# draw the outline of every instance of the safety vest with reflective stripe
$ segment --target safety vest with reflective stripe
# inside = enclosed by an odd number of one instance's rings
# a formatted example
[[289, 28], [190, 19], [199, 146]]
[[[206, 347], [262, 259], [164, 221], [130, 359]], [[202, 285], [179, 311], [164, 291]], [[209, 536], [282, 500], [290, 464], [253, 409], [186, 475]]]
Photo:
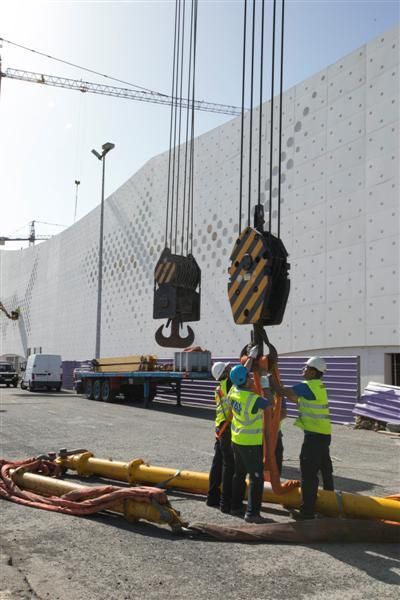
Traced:
[[312, 379], [314, 380], [302, 381], [308, 386], [315, 396], [315, 400], [308, 400], [300, 395], [298, 402], [299, 415], [294, 424], [304, 430], [310, 432], [331, 435], [331, 425], [327, 392], [324, 383], [319, 379]]
[[230, 405], [227, 396], [227, 385], [228, 379], [226, 378], [220, 382], [215, 391], [216, 410], [215, 425], [217, 428], [222, 422], [227, 421], [230, 413]]
[[231, 436], [232, 442], [239, 445], [248, 446], [263, 445], [263, 410], [259, 410], [253, 415], [251, 411], [259, 395], [247, 390], [241, 390], [233, 386], [229, 392], [228, 397], [232, 411]]

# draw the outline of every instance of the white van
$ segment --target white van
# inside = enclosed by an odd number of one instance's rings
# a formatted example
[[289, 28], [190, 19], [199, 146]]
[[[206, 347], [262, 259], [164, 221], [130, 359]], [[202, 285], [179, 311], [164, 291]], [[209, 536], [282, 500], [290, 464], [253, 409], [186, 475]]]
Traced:
[[62, 359], [60, 355], [46, 354], [33, 354], [28, 357], [26, 367], [21, 384], [22, 389], [28, 389], [31, 391], [41, 388], [48, 390], [53, 388], [57, 391], [60, 391], [62, 386]]

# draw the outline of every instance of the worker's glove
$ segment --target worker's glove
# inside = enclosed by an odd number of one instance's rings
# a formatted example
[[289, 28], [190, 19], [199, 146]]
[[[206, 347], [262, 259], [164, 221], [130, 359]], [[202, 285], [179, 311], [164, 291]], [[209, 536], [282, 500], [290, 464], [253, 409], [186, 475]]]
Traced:
[[249, 357], [253, 359], [256, 359], [259, 353], [259, 350], [257, 345], [256, 345], [252, 347], [251, 348], [249, 353]]
[[261, 376], [260, 380], [261, 386], [263, 389], [269, 389], [270, 387], [269, 377], [266, 375], [262, 376]]

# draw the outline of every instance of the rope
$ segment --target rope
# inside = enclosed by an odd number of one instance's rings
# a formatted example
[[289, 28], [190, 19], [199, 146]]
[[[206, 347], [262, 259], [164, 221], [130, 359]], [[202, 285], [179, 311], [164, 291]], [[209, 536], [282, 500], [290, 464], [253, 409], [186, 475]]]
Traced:
[[[190, 34], [189, 47], [189, 69], [187, 91], [187, 96], [186, 125], [185, 151], [184, 166], [184, 188], [183, 197], [182, 220], [181, 245], [181, 253], [183, 256], [184, 250], [184, 240], [185, 220], [186, 198], [187, 175], [188, 155], [189, 133], [189, 121], [190, 89], [192, 58], [192, 50], [193, 28], [193, 20], [194, 4], [192, 1], [191, 12]], [[186, 245], [188, 249], [188, 240]]]
[[243, 38], [243, 48], [242, 71], [242, 100], [241, 111], [242, 109], [241, 118], [241, 136], [240, 159], [240, 173], [239, 196], [239, 234], [241, 231], [242, 201], [243, 191], [243, 166], [244, 144], [244, 113], [245, 91], [246, 58], [246, 40], [247, 18], [247, 0], [244, 0], [244, 15]]
[[174, 112], [173, 108], [174, 106], [174, 98], [175, 76], [175, 57], [176, 47], [177, 25], [177, 2], [176, 0], [175, 11], [175, 18], [174, 39], [173, 62], [172, 86], [171, 93], [172, 103], [171, 101], [170, 122], [170, 129], [169, 152], [168, 169], [167, 192], [167, 204], [166, 219], [165, 242], [165, 247], [167, 247], [168, 241], [168, 223], [169, 219], [170, 197], [171, 171], [172, 145], [173, 118]]
[[285, 4], [285, 0], [282, 0], [281, 19], [281, 54], [280, 58], [281, 62], [280, 67], [280, 91], [279, 114], [279, 138], [278, 161], [278, 205], [277, 228], [277, 234], [278, 240], [280, 237], [280, 230], [281, 208], [281, 167], [282, 159], [281, 161], [282, 143], [282, 114], [283, 92], [283, 75], [284, 53], [284, 24]]
[[275, 40], [276, 18], [276, 0], [274, 0], [273, 7], [272, 41], [272, 55], [271, 78], [271, 99], [270, 122], [270, 173], [269, 196], [269, 232], [271, 232], [272, 220], [272, 191], [273, 149], [274, 129], [273, 131], [274, 123], [274, 82], [275, 60]]
[[261, 29], [260, 52], [260, 84], [259, 107], [259, 138], [258, 173], [258, 206], [262, 205], [261, 204], [261, 169], [262, 147], [262, 112], [263, 90], [263, 75], [264, 53], [264, 29], [265, 9], [265, 5], [264, 0], [262, 0], [261, 19]]
[[[187, 44], [185, 32], [187, 18], [186, 3], [181, 0], [175, 0], [175, 20], [173, 66], [172, 97], [170, 125], [170, 142], [168, 168], [168, 179], [167, 208], [165, 234], [166, 243], [175, 254], [179, 251], [184, 256], [185, 234], [186, 232], [186, 254], [189, 254], [189, 240], [192, 249], [193, 240], [194, 144], [195, 75], [196, 63], [197, 19], [198, 0], [192, 0], [190, 16], [190, 29], [189, 44]], [[183, 107], [183, 93], [185, 70], [185, 53], [188, 62], [185, 147], [184, 151], [181, 147], [181, 141], [184, 126]], [[182, 162], [185, 167], [181, 168], [181, 154], [184, 152], [184, 157]]]
[[249, 164], [248, 187], [248, 227], [250, 227], [251, 207], [251, 192], [252, 170], [252, 150], [253, 142], [252, 144], [253, 124], [253, 116], [254, 108], [253, 104], [254, 90], [254, 57], [255, 35], [255, 12], [256, 0], [253, 0], [252, 27], [251, 59], [251, 67], [250, 88], [251, 92], [250, 95], [250, 111], [249, 134]]

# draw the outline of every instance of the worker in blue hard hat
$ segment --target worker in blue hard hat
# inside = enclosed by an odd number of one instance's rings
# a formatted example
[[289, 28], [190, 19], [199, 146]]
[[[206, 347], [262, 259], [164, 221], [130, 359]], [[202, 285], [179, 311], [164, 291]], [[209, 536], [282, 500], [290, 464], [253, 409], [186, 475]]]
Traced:
[[229, 378], [230, 369], [229, 363], [221, 362], [215, 362], [212, 367], [211, 372], [214, 378], [218, 383], [215, 393], [216, 410], [215, 417], [215, 437], [214, 454], [209, 476], [209, 487], [207, 495], [206, 504], [213, 507], [219, 507], [222, 512], [229, 513], [231, 509], [232, 481], [234, 470], [234, 458], [231, 443], [231, 429], [230, 425], [231, 419], [230, 407], [227, 401], [227, 396], [232, 384]]
[[[232, 415], [231, 432], [235, 466], [233, 481], [231, 514], [236, 516], [243, 515], [246, 522], [253, 523], [262, 523], [263, 519], [260, 514], [264, 481], [263, 472], [263, 411], [272, 407], [272, 394], [269, 390], [265, 390], [266, 397], [261, 397], [254, 392], [249, 373], [251, 366], [252, 360], [256, 358], [258, 353], [258, 347], [254, 346], [249, 353], [249, 360], [245, 366], [239, 365], [232, 368], [230, 375], [232, 387], [227, 396], [231, 407]], [[246, 511], [244, 507], [243, 502], [245, 494], [247, 473], [249, 477], [248, 501]]]
[[313, 519], [315, 515], [315, 507], [319, 485], [318, 473], [321, 472], [324, 490], [334, 491], [332, 462], [330, 457], [331, 427], [327, 390], [322, 380], [323, 375], [327, 370], [326, 362], [322, 357], [314, 356], [306, 361], [303, 371], [303, 381], [290, 388], [283, 387], [273, 375], [270, 379], [272, 389], [279, 394], [285, 396], [291, 401], [298, 405], [299, 415], [294, 424], [304, 430], [304, 439], [300, 456], [302, 503], [300, 510], [296, 517], [300, 519]]

